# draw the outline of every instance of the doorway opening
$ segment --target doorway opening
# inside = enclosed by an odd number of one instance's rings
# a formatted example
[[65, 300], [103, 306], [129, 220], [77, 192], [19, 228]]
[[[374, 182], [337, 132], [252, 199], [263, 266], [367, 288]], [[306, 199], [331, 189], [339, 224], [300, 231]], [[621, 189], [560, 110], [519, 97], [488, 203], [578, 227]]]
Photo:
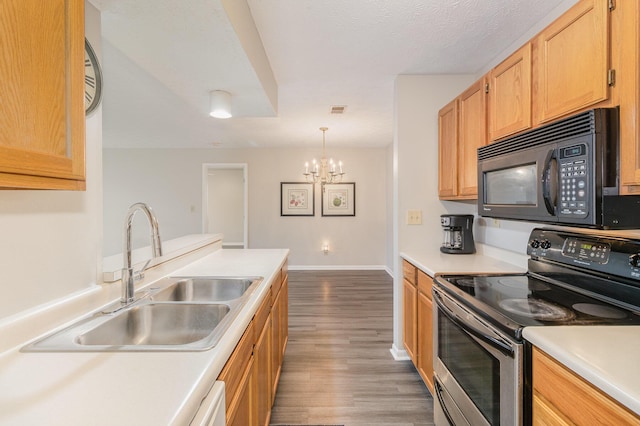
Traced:
[[248, 165], [243, 163], [204, 163], [203, 168], [203, 202], [202, 227], [203, 233], [220, 233], [224, 235], [222, 248], [248, 248]]

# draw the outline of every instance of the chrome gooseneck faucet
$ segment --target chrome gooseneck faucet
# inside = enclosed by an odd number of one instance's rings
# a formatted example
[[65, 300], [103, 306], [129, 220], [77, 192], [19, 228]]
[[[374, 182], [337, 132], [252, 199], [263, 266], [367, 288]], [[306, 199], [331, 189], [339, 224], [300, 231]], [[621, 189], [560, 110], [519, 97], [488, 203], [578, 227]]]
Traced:
[[148, 265], [151, 259], [147, 261], [140, 271], [134, 273], [132, 263], [132, 242], [131, 231], [133, 219], [137, 211], [142, 211], [148, 219], [151, 230], [151, 235], [152, 257], [162, 256], [161, 239], [160, 241], [158, 222], [150, 207], [144, 203], [135, 203], [129, 209], [125, 219], [123, 236], [124, 242], [123, 252], [124, 260], [124, 266], [122, 270], [122, 295], [121, 302], [125, 305], [134, 301], [134, 284], [136, 279], [141, 279], [144, 275], [144, 271]]

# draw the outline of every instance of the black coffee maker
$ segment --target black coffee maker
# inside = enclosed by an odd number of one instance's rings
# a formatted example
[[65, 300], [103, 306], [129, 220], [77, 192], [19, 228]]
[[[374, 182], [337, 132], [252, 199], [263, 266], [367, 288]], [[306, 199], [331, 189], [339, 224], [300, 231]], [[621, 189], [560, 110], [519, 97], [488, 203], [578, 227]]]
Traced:
[[475, 248], [473, 236], [473, 215], [462, 215], [449, 214], [445, 215], [441, 215], [441, 224], [443, 228], [443, 242], [440, 251], [444, 253], [457, 254], [468, 254], [475, 253]]

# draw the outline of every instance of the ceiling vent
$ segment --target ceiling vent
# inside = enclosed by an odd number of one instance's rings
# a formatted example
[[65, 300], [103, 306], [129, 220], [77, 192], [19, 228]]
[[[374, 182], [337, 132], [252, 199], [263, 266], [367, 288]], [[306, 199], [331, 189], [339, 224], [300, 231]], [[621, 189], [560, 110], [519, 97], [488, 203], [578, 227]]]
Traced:
[[345, 112], [346, 106], [331, 106], [330, 114], [342, 114]]

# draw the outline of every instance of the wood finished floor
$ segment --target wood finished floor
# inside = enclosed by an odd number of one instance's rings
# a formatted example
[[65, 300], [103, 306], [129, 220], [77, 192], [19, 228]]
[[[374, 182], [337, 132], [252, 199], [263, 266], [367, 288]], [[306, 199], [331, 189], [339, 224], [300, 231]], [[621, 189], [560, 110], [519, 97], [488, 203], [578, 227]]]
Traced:
[[385, 425], [404, 426], [433, 425], [433, 401], [426, 387], [410, 361], [395, 361], [390, 352], [392, 341], [392, 279], [385, 271], [289, 271], [289, 339], [271, 420], [271, 425]]

